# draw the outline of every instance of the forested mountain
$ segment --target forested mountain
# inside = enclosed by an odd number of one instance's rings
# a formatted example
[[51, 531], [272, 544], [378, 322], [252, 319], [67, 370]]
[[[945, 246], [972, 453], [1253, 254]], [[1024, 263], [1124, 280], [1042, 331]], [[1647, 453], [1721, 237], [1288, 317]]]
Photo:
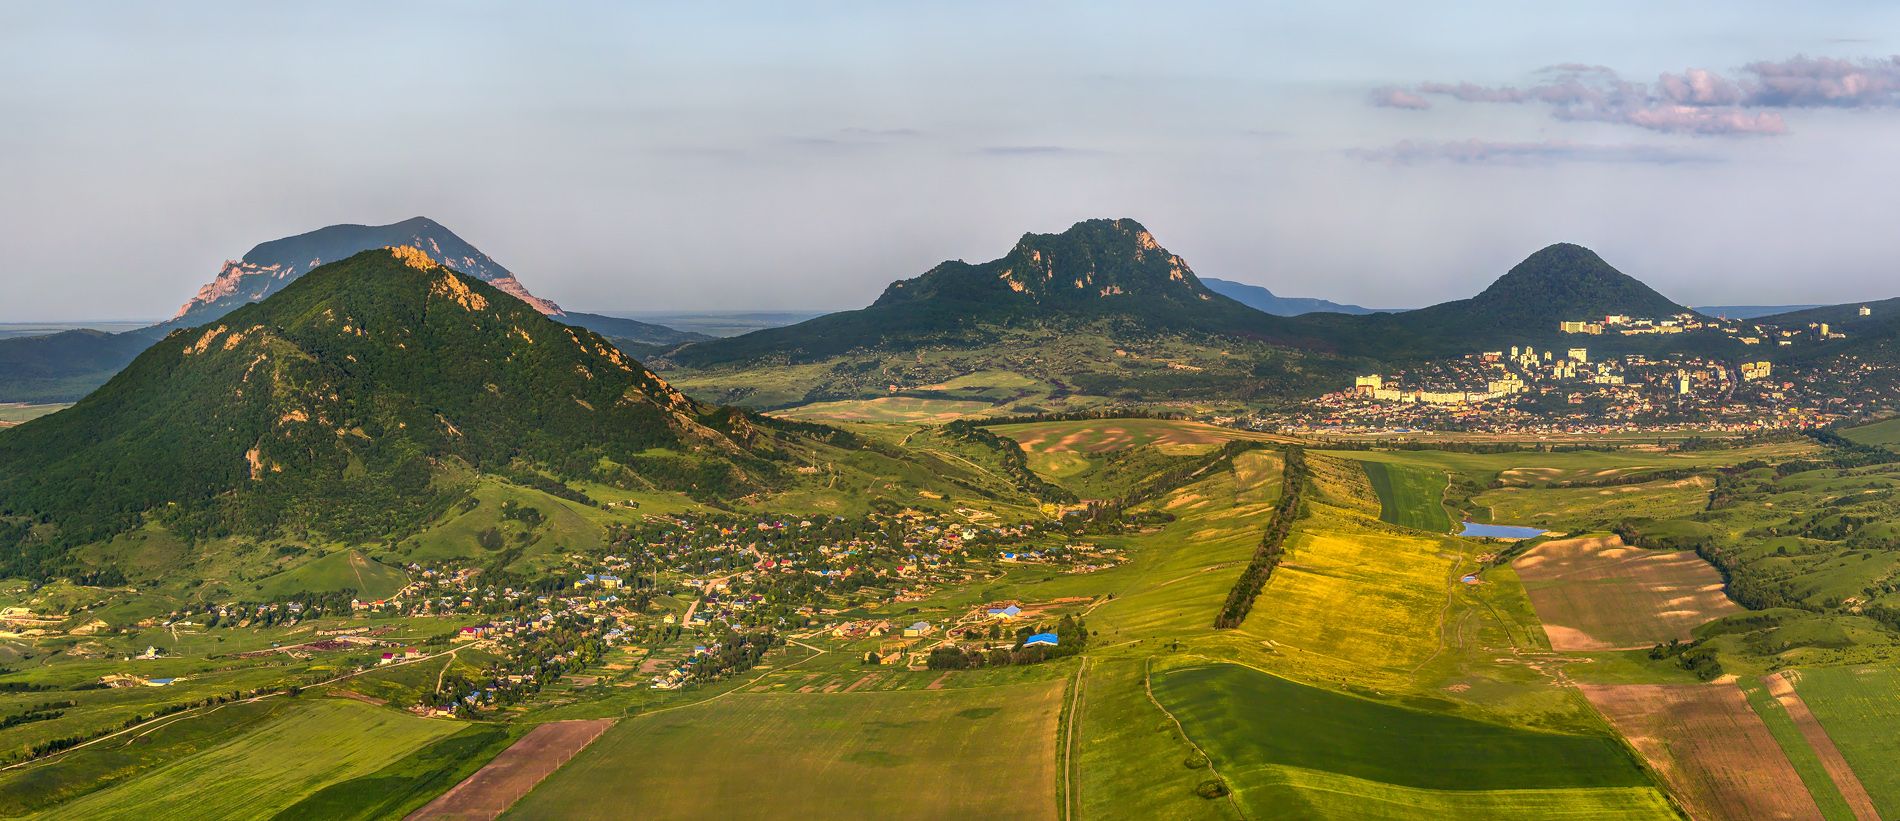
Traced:
[[1375, 313], [1375, 309], [1314, 298], [1283, 297], [1262, 286], [1202, 276], [1201, 281], [1211, 290], [1262, 312], [1280, 316], [1296, 316], [1304, 314], [1324, 312], [1350, 314], [1362, 314]]
[[314, 268], [367, 250], [399, 246], [417, 247], [469, 276], [473, 276], [562, 322], [595, 330], [627, 348], [646, 348], [708, 338], [704, 335], [628, 319], [564, 310], [554, 303], [531, 294], [510, 271], [436, 221], [422, 216], [385, 226], [337, 225], [258, 244], [238, 260], [227, 261], [218, 275], [180, 308], [172, 319], [152, 327], [115, 335], [83, 330], [47, 336], [0, 340], [0, 401], [70, 401], [97, 387], [144, 349], [173, 329], [207, 324], [240, 307], [269, 297]]
[[162, 327], [203, 325], [242, 305], [262, 299], [317, 266], [371, 249], [401, 246], [416, 247], [465, 275], [473, 276], [567, 324], [589, 328], [610, 337], [641, 345], [673, 344], [707, 337], [640, 321], [565, 310], [553, 302], [533, 295], [508, 269], [436, 221], [420, 216], [388, 225], [333, 225], [303, 234], [262, 243], [238, 260], [226, 262], [219, 275], [181, 308], [176, 317]]
[[12, 573], [30, 573], [58, 560], [64, 549], [110, 536], [153, 517], [181, 535], [272, 534], [331, 539], [377, 539], [412, 529], [449, 502], [459, 477], [479, 472], [535, 474], [654, 484], [692, 492], [717, 493], [745, 487], [765, 466], [745, 448], [756, 432], [748, 417], [688, 399], [595, 333], [557, 323], [513, 295], [440, 265], [419, 249], [403, 247], [365, 252], [312, 270], [260, 302], [241, 307], [208, 326], [175, 330], [73, 408], [0, 433], [0, 544]]
[[1610, 265], [1589, 248], [1560, 242], [1532, 253], [1476, 296], [1409, 311], [1365, 315], [1311, 314], [1289, 319], [1290, 335], [1331, 351], [1388, 360], [1457, 355], [1522, 342], [1544, 345], [1559, 337], [1558, 326], [1562, 320], [1598, 319], [1613, 314], [1658, 318], [1693, 312]]
[[1207, 288], [1180, 257], [1166, 251], [1143, 226], [1131, 219], [1097, 219], [1078, 223], [1061, 234], [1025, 234], [1004, 257], [978, 264], [949, 260], [914, 278], [893, 282], [871, 306], [726, 339], [692, 343], [666, 354], [669, 361], [694, 366], [735, 363], [762, 357], [787, 357], [796, 361], [815, 360], [857, 349], [904, 349], [923, 344], [975, 346], [995, 339], [994, 329], [1082, 322], [1104, 322], [1117, 333], [1139, 336], [1173, 332], [1246, 333], [1263, 315]]

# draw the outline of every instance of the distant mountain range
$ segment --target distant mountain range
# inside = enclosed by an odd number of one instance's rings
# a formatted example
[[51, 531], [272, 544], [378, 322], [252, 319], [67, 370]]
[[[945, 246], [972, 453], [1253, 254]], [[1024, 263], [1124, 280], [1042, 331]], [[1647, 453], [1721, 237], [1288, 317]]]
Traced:
[[1281, 316], [1296, 316], [1309, 313], [1326, 312], [1350, 314], [1365, 314], [1377, 312], [1384, 309], [1373, 309], [1314, 298], [1280, 297], [1265, 287], [1209, 277], [1202, 277], [1201, 282], [1214, 292], [1228, 297], [1264, 313]]
[[697, 492], [743, 491], [751, 478], [779, 469], [749, 454], [760, 421], [687, 398], [594, 332], [558, 323], [541, 312], [544, 306], [438, 264], [425, 251], [403, 247], [368, 251], [311, 269], [207, 324], [172, 331], [72, 408], [10, 429], [0, 439], [0, 548], [0, 576], [43, 572], [66, 548], [107, 538], [158, 516], [169, 530], [185, 535], [270, 534], [291, 528], [297, 538], [374, 541], [412, 530], [444, 509], [444, 499], [471, 474], [582, 476], [594, 481]]
[[1146, 228], [1131, 219], [1081, 221], [1061, 234], [1025, 234], [1005, 256], [984, 263], [944, 262], [916, 277], [893, 282], [873, 304], [864, 309], [834, 313], [789, 326], [761, 330], [731, 338], [689, 343], [664, 354], [669, 362], [694, 366], [727, 364], [763, 357], [788, 357], [794, 361], [809, 361], [864, 348], [906, 349], [925, 344], [970, 345], [994, 338], [994, 328], [1081, 322], [1112, 322], [1133, 335], [1163, 332], [1240, 333], [1264, 315], [1206, 287], [1182, 259], [1163, 248]]
[[[1611, 266], [1585, 247], [1559, 243], [1534, 253], [1472, 298], [1407, 311], [1378, 312], [1347, 305], [1352, 310], [1274, 315], [1217, 292], [1134, 220], [1087, 220], [1060, 234], [1026, 234], [1006, 256], [986, 263], [945, 262], [915, 278], [894, 282], [872, 306], [726, 339], [688, 343], [664, 354], [659, 361], [668, 366], [706, 367], [765, 360], [814, 361], [856, 350], [897, 350], [923, 345], [980, 345], [995, 337], [989, 328], [1088, 322], [1108, 322], [1114, 339], [1184, 334], [1203, 339], [1245, 339], [1319, 353], [1384, 360], [1404, 360], [1459, 354], [1516, 340], [1543, 345], [1558, 335], [1559, 321], [1617, 314], [1665, 316], [1692, 311]], [[1279, 298], [1264, 289], [1239, 286], [1242, 296]], [[1267, 304], [1292, 313], [1283, 301]]]
[[454, 269], [477, 278], [558, 321], [599, 332], [627, 348], [638, 349], [677, 344], [711, 337], [630, 319], [567, 311], [529, 292], [510, 271], [433, 219], [418, 217], [387, 225], [338, 225], [259, 244], [239, 259], [226, 262], [216, 277], [179, 309], [171, 320], [146, 328], [109, 335], [93, 331], [72, 331], [35, 338], [0, 339], [0, 401], [70, 401], [98, 386], [145, 348], [173, 329], [202, 325], [272, 295], [316, 267], [372, 249], [407, 245], [423, 249]]
[[1810, 304], [1801, 305], [1764, 305], [1696, 306], [1694, 310], [1706, 316], [1741, 320], [1754, 319], [1826, 306]]

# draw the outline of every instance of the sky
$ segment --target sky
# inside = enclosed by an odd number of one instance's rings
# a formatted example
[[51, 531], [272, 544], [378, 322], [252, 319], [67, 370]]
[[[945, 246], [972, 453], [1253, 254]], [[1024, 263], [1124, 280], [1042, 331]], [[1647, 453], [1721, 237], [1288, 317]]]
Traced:
[[1900, 296], [1894, 238], [1900, 154], [1900, 3], [1862, 2], [1408, 3], [863, 2], [573, 3], [34, 3], [0, 0], [0, 321], [167, 318], [228, 260], [260, 242], [328, 225], [434, 217], [508, 267], [533, 291], [575, 310], [616, 311], [851, 308], [944, 259], [993, 260], [1026, 232], [1055, 232], [1088, 217], [1135, 217], [1200, 274], [1375, 307], [1415, 306], [1471, 295], [1534, 250], [1560, 240], [1588, 245], [1617, 267], [1688, 305], [1826, 303]]

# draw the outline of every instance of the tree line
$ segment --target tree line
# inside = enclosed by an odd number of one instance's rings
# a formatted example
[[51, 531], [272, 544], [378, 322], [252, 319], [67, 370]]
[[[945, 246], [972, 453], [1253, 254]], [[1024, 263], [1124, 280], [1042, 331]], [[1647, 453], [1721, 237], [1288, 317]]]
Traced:
[[1230, 592], [1215, 622], [1217, 630], [1238, 627], [1245, 619], [1284, 552], [1284, 543], [1294, 523], [1300, 517], [1304, 488], [1311, 474], [1304, 458], [1304, 448], [1289, 446], [1284, 449], [1283, 491], [1254, 555]]

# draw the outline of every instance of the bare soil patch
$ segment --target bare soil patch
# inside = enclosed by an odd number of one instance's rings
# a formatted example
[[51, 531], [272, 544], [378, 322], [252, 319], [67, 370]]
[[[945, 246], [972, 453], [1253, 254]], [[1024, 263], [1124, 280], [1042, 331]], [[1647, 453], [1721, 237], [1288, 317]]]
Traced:
[[1757, 714], [1753, 712], [1740, 689], [1732, 683], [1684, 685], [1579, 685], [1586, 697], [1630, 742], [1659, 774], [1693, 819], [1817, 819], [1823, 818], [1797, 772]]
[[409, 821], [420, 819], [495, 819], [545, 778], [590, 744], [615, 722], [609, 719], [548, 722], [536, 727], [486, 765], [443, 795], [409, 816]]
[[1651, 550], [1626, 546], [1619, 538], [1612, 536], [1552, 541], [1542, 544], [1513, 561], [1554, 650], [1581, 651], [1642, 648], [1673, 639], [1689, 639], [1693, 629], [1711, 620], [1743, 610], [1726, 596], [1719, 572], [1692, 552]]
[[1769, 691], [1794, 722], [1808, 745], [1816, 753], [1828, 775], [1839, 790], [1859, 821], [1879, 821], [1880, 817], [1869, 793], [1819, 721], [1808, 708], [1794, 686], [1794, 673], [1784, 672], [1762, 678]]

